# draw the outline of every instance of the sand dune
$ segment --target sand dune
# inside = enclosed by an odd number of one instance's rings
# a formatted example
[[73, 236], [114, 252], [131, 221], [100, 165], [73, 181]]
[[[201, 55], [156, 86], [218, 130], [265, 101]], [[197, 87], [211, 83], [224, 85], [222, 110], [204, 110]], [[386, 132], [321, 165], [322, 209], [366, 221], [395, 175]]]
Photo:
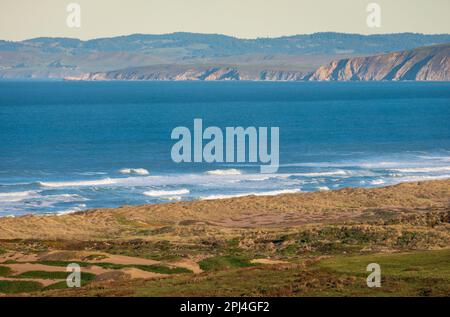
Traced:
[[448, 213], [450, 204], [450, 180], [405, 183], [382, 188], [366, 189], [362, 188], [310, 193], [297, 193], [272, 196], [252, 196], [217, 200], [182, 202], [155, 205], [129, 206], [112, 209], [99, 209], [60, 216], [42, 216], [32, 215], [13, 218], [0, 218], [0, 239], [74, 239], [79, 240], [95, 238], [107, 239], [114, 238], [131, 238], [139, 231], [152, 231], [170, 225], [184, 226], [201, 223], [224, 228], [286, 227], [317, 223], [332, 223], [355, 220], [375, 210], [385, 209], [400, 213], [424, 210]]

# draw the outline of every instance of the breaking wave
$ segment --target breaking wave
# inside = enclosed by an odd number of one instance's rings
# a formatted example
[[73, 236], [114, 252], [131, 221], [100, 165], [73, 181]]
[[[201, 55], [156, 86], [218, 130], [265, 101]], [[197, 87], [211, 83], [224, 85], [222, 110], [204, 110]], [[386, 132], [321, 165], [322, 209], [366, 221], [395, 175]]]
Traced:
[[123, 174], [140, 175], [148, 175], [150, 174], [148, 170], [143, 168], [125, 168], [120, 170], [119, 169], [119, 173]]
[[381, 179], [377, 179], [373, 180], [369, 183], [372, 185], [380, 185], [385, 184], [385, 180]]
[[450, 171], [450, 166], [441, 166], [439, 167], [420, 167], [408, 168], [404, 168], [392, 169], [393, 171], [405, 173], [431, 173], [446, 172]]
[[88, 207], [84, 204], [81, 204], [77, 206], [69, 209], [63, 210], [56, 212], [57, 215], [60, 216], [74, 213], [82, 211]]
[[179, 190], [153, 190], [144, 192], [143, 195], [151, 197], [169, 196], [180, 195], [185, 195], [190, 193], [191, 192], [187, 189], [181, 189]]
[[69, 187], [90, 186], [110, 185], [118, 183], [116, 179], [106, 178], [107, 179], [95, 180], [74, 181], [56, 182], [40, 182], [42, 181], [37, 182], [40, 186], [47, 187], [56, 188]]
[[207, 200], [222, 199], [235, 198], [249, 196], [272, 196], [284, 194], [297, 193], [301, 192], [301, 190], [299, 189], [287, 189], [283, 190], [278, 190], [262, 192], [252, 192], [236, 194], [224, 195], [216, 195], [202, 196], [198, 198], [201, 200]]
[[5, 193], [0, 193], [0, 201], [3, 202], [16, 202], [31, 198], [36, 196], [38, 192], [39, 191], [33, 191], [32, 190], [28, 191], [13, 192]]
[[215, 170], [208, 171], [204, 174], [211, 175], [241, 175], [242, 173], [240, 170], [236, 169], [219, 169]]

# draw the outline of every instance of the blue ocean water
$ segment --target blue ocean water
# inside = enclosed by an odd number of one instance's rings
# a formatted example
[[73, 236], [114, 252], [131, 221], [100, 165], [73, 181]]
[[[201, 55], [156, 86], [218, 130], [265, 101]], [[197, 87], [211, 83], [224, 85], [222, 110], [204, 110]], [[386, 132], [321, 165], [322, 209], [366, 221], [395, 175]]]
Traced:
[[[274, 194], [286, 192], [329, 190], [347, 187], [375, 187], [407, 181], [446, 178], [450, 177], [450, 83], [395, 82], [340, 83], [264, 82], [74, 82], [2, 81], [0, 85], [0, 216], [18, 215], [30, 213], [65, 213], [92, 208], [197, 199], [204, 199], [255, 194]], [[280, 127], [280, 167], [277, 174], [259, 174], [259, 164], [238, 164], [174, 163], [171, 158], [171, 147], [175, 142], [170, 137], [173, 128], [180, 126], [193, 127], [193, 118], [202, 118], [204, 126], [231, 127]]]

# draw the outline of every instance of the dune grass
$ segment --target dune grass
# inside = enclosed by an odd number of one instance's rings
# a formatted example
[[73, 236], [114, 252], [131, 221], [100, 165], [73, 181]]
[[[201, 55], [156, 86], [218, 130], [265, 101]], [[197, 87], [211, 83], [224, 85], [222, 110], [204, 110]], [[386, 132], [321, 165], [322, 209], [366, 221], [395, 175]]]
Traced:
[[102, 254], [93, 254], [89, 255], [83, 258], [83, 259], [87, 261], [94, 260], [101, 260], [107, 258], [107, 256]]
[[4, 276], [2, 277], [10, 275], [12, 271], [9, 267], [4, 266], [0, 266], [0, 276]]
[[237, 268], [241, 268], [255, 266], [256, 264], [251, 263], [247, 258], [239, 256], [226, 255], [224, 256], [217, 256], [208, 258], [201, 261], [199, 263], [200, 268], [205, 271], [217, 271]]
[[146, 271], [151, 272], [163, 274], [175, 274], [188, 273], [192, 273], [192, 271], [186, 268], [178, 267], [170, 267], [158, 265], [134, 265], [135, 268]]
[[381, 267], [382, 273], [386, 275], [405, 278], [410, 278], [419, 276], [422, 278], [438, 278], [450, 280], [450, 249], [445, 250], [427, 251], [404, 253], [362, 255], [352, 256], [338, 256], [323, 260], [316, 264], [317, 267], [331, 269], [336, 272], [361, 275], [367, 275], [366, 268], [369, 263], [378, 263]]
[[66, 281], [61, 281], [47, 286], [43, 288], [42, 287], [42, 291], [52, 290], [61, 289], [66, 289], [68, 288], [67, 283]]
[[[352, 256], [338, 256], [323, 260], [314, 265], [315, 268], [324, 269], [335, 274], [349, 275], [358, 277], [361, 285], [365, 285], [365, 278], [371, 273], [366, 271], [367, 265], [371, 263], [376, 263], [380, 265], [381, 271], [381, 287], [370, 291], [373, 294], [381, 296], [394, 294], [398, 296], [450, 296], [450, 249], [445, 250], [425, 251], [417, 251], [405, 253], [364, 255]], [[369, 292], [366, 288], [363, 293]]]
[[158, 273], [163, 274], [171, 274], [192, 273], [192, 271], [188, 269], [179, 267], [174, 267], [174, 268], [166, 266], [160, 265], [144, 265], [130, 264], [124, 265], [126, 264], [120, 264], [105, 262], [95, 262], [95, 263], [75, 261], [40, 261], [35, 263], [37, 263], [52, 266], [64, 267], [72, 263], [76, 263], [80, 265], [80, 267], [97, 266], [102, 267], [106, 269], [112, 269], [117, 270], [125, 268], [135, 268], [150, 272]]
[[[244, 270], [239, 269], [208, 272], [206, 278], [198, 279], [187, 276], [175, 277], [157, 281], [146, 281], [135, 289], [137, 296], [448, 296], [450, 292], [450, 258], [450, 250], [438, 251], [416, 251], [408, 253], [346, 256], [338, 256], [329, 258], [305, 267], [295, 267], [259, 266]], [[366, 278], [369, 273], [366, 269], [367, 265], [372, 262], [380, 263], [382, 272], [382, 286], [378, 288], [369, 288], [366, 284]], [[203, 268], [216, 269], [226, 267], [231, 263], [245, 267], [247, 263], [228, 257], [216, 257], [203, 260]]]
[[38, 291], [42, 289], [42, 284], [38, 283], [39, 282], [27, 281], [6, 281], [0, 280], [0, 293], [11, 294], [23, 293], [28, 292], [33, 292]]
[[140, 265], [134, 264], [126, 265], [111, 263], [106, 263], [101, 262], [103, 263], [95, 263], [95, 265], [108, 269], [115, 269], [132, 268], [136, 268], [145, 271], [163, 274], [175, 274], [188, 273], [192, 273], [192, 271], [188, 269], [179, 267], [169, 267], [161, 265]]
[[[16, 278], [22, 278], [43, 279], [66, 279], [69, 273], [65, 272], [58, 271], [54, 272], [42, 271], [29, 271], [13, 276]], [[81, 272], [81, 280], [85, 282], [91, 281], [95, 279], [95, 275], [91, 273]]]
[[81, 261], [66, 261], [56, 260], [54, 261], [41, 261], [33, 262], [33, 263], [51, 266], [66, 267], [70, 264], [75, 263], [79, 265], [81, 267], [87, 267], [91, 265], [90, 263]]

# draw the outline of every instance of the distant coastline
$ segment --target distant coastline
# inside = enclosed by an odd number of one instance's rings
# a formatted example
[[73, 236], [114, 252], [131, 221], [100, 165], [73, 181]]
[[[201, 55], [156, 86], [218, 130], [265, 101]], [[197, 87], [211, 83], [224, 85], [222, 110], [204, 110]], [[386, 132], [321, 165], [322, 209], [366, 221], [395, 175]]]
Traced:
[[88, 73], [78, 76], [64, 78], [68, 80], [133, 80], [176, 81], [237, 81], [241, 80], [252, 81], [406, 81], [450, 81], [450, 44], [444, 44], [372, 56], [347, 58], [333, 61], [327, 65], [323, 65], [311, 72], [306, 72], [291, 70], [250, 70], [245, 67], [233, 66], [203, 66], [181, 65], [163, 65], [136, 67], [113, 71]]
[[190, 80], [213, 81], [243, 80], [262, 81], [319, 81], [394, 80], [446, 81], [450, 78], [449, 56], [450, 34], [429, 35], [409, 33], [366, 35], [326, 32], [275, 38], [241, 39], [218, 34], [177, 33], [158, 35], [135, 34], [110, 38], [102, 38], [85, 41], [69, 38], [36, 38], [18, 42], [0, 41], [0, 79], [34, 79], [101, 80], [172, 80], [177, 81]]

